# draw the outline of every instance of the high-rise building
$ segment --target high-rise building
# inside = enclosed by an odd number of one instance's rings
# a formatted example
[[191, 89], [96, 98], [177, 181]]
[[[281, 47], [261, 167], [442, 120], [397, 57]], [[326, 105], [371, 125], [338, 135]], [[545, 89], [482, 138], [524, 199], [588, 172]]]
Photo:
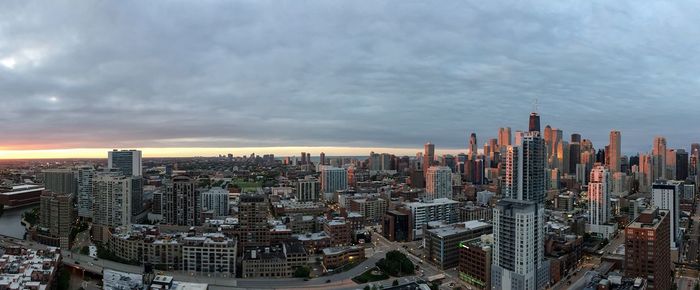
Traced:
[[677, 149], [675, 153], [676, 154], [675, 159], [675, 180], [686, 180], [689, 175], [689, 162], [688, 164], [689, 159], [689, 155], [685, 150], [681, 149]]
[[312, 176], [307, 176], [303, 179], [299, 179], [297, 182], [297, 187], [296, 194], [297, 200], [304, 202], [311, 201], [315, 202], [320, 200], [320, 183], [317, 179]]
[[467, 154], [471, 159], [473, 161], [478, 153], [477, 137], [475, 133], [471, 133], [469, 139], [469, 145]]
[[431, 166], [428, 170], [426, 177], [426, 196], [428, 199], [445, 198], [452, 198], [452, 172], [449, 167], [443, 166]]
[[46, 190], [54, 193], [65, 194], [71, 194], [75, 195], [77, 192], [77, 181], [76, 172], [70, 169], [50, 169], [42, 171], [43, 181]]
[[93, 223], [101, 226], [114, 228], [120, 226], [131, 224], [131, 195], [133, 177], [129, 176], [124, 176], [122, 173], [102, 173], [96, 174], [93, 178], [93, 191], [94, 198], [93, 209]]
[[512, 145], [511, 128], [509, 127], [505, 127], [503, 128], [499, 128], [498, 137], [498, 143], [499, 147], [509, 146]]
[[207, 191], [203, 192], [201, 197], [202, 199], [202, 210], [213, 211], [214, 217], [224, 217], [229, 215], [229, 194], [228, 190], [218, 187], [213, 187]]
[[423, 173], [424, 177], [427, 173], [428, 168], [432, 165], [435, 159], [435, 145], [430, 142], [429, 142], [424, 145], [424, 151], [422, 165]]
[[679, 181], [662, 181], [653, 182], [652, 189], [652, 204], [653, 206], [663, 210], [667, 210], [669, 214], [670, 225], [669, 238], [671, 248], [675, 249], [679, 246], [678, 239], [680, 236], [680, 201], [683, 188], [683, 183]]
[[142, 152], [139, 150], [116, 150], [108, 152], [108, 169], [114, 171], [120, 172], [126, 176], [133, 177], [132, 183], [131, 198], [132, 205], [131, 206], [132, 211], [131, 215], [135, 217], [143, 211], [143, 194], [142, 165]]
[[652, 176], [651, 178], [653, 182], [659, 179], [667, 179], [665, 174], [666, 154], [666, 138], [658, 136], [654, 138], [652, 153]]
[[162, 207], [163, 205], [163, 217], [164, 223], [172, 225], [189, 226], [196, 226], [201, 224], [201, 200], [200, 193], [196, 188], [196, 184], [194, 180], [187, 176], [176, 176], [166, 183], [166, 190], [163, 196]]
[[322, 165], [326, 165], [326, 157], [324, 152], [321, 152], [320, 155], [320, 159], [319, 164]]
[[508, 147], [506, 154], [506, 174], [504, 188], [504, 197], [522, 200], [531, 200], [540, 203], [544, 203], [546, 192], [545, 161], [545, 144], [538, 132], [528, 132], [523, 135], [520, 145]]
[[544, 256], [544, 207], [536, 202], [527, 200], [501, 199], [494, 208], [493, 221], [494, 244], [491, 277], [492, 289], [542, 289], [549, 281], [549, 268]]
[[668, 211], [656, 208], [645, 210], [631, 223], [625, 228], [625, 276], [630, 277], [642, 277], [647, 279], [648, 289], [672, 289], [672, 282], [673, 276], [669, 241], [667, 237], [670, 232], [670, 215]]
[[621, 165], [621, 135], [620, 131], [612, 130], [610, 133], [609, 147], [609, 151], [606, 151], [606, 156], [608, 156], [610, 162], [609, 165], [610, 172], [613, 173], [620, 172], [621, 168], [620, 163]]
[[674, 149], [667, 149], [666, 156], [665, 177], [670, 180], [675, 179], [676, 173], [676, 163], [677, 165], [676, 159], [677, 155], [676, 154], [676, 150]]
[[269, 226], [267, 222], [268, 214], [269, 210], [268, 203], [264, 195], [254, 194], [244, 194], [240, 196], [239, 211], [239, 242], [243, 248], [253, 246], [265, 246], [269, 244]]
[[608, 223], [610, 216], [610, 206], [611, 178], [610, 171], [605, 167], [600, 165], [593, 168], [590, 175], [590, 180], [588, 184], [589, 216], [589, 224], [594, 225], [602, 225]]
[[116, 150], [108, 152], [108, 169], [112, 170], [116, 170], [128, 176], [142, 176], [142, 152], [139, 150]]
[[569, 167], [568, 172], [572, 175], [576, 175], [576, 170], [577, 166], [581, 163], [581, 146], [580, 144], [581, 140], [581, 136], [575, 133], [571, 135], [571, 142], [569, 145]]
[[83, 167], [78, 169], [77, 174], [77, 196], [78, 216], [85, 218], [92, 218], [93, 196], [93, 178], [95, 174], [95, 170], [91, 167]]
[[324, 166], [321, 170], [321, 192], [325, 194], [326, 199], [333, 194], [338, 190], [343, 190], [347, 189], [348, 184], [347, 171], [343, 168], [332, 167], [328, 166]]
[[536, 121], [537, 128], [533, 128], [532, 114], [530, 124], [531, 130], [523, 135], [519, 143], [514, 146], [509, 146], [506, 155], [506, 175], [504, 183], [503, 199], [498, 202], [493, 214], [495, 243], [491, 276], [492, 280], [492, 289], [542, 289], [549, 281], [549, 265], [544, 256], [544, 205], [546, 194], [546, 185], [547, 179], [545, 175], [546, 161], [546, 154], [545, 143], [539, 132], [539, 116]]
[[41, 196], [40, 201], [40, 220], [39, 227], [48, 235], [50, 239], [58, 241], [55, 245], [68, 250], [70, 246], [70, 236], [72, 225], [74, 220], [73, 213], [73, 195], [64, 193], [56, 193], [48, 191], [44, 191]]
[[639, 184], [639, 190], [642, 192], [647, 192], [647, 193], [651, 191], [651, 185], [653, 181], [652, 178], [653, 171], [652, 156], [645, 154], [639, 154], [639, 179], [638, 177]]
[[528, 131], [533, 132], [540, 132], [540, 116], [535, 112], [533, 112], [530, 114]]

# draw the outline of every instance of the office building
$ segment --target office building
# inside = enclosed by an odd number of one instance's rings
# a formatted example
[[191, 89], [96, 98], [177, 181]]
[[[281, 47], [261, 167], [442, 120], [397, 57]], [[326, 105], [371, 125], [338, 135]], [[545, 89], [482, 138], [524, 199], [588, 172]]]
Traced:
[[405, 210], [400, 209], [398, 210], [393, 210], [387, 211], [385, 215], [383, 220], [382, 235], [388, 240], [394, 242], [408, 242], [413, 240], [413, 228], [411, 224], [411, 213]]
[[652, 182], [661, 179], [668, 179], [665, 174], [665, 169], [667, 149], [666, 148], [666, 138], [658, 136], [654, 138], [652, 153], [652, 176], [651, 178]]
[[537, 132], [528, 132], [523, 134], [521, 142], [518, 146], [509, 146], [506, 152], [504, 189], [503, 196], [509, 198], [523, 200], [531, 200], [540, 203], [544, 203], [546, 190], [545, 165], [545, 145], [543, 140]]
[[675, 249], [679, 246], [680, 230], [680, 203], [683, 187], [683, 183], [679, 181], [666, 181], [663, 180], [655, 182], [652, 186], [652, 206], [663, 210], [667, 210], [669, 217], [669, 240], [671, 249]]
[[671, 257], [669, 240], [667, 237], [670, 233], [670, 216], [668, 211], [655, 208], [645, 210], [630, 224], [625, 228], [625, 276], [632, 278], [641, 277], [647, 279], [648, 283], [648, 289], [672, 289], [673, 271], [674, 267], [671, 262]]
[[469, 221], [450, 225], [442, 227], [426, 230], [424, 236], [424, 255], [427, 261], [433, 264], [440, 269], [444, 270], [455, 267], [459, 265], [459, 246], [460, 242], [476, 238], [488, 234], [492, 234], [492, 225], [481, 221]]
[[502, 128], [499, 128], [498, 137], [498, 142], [499, 148], [506, 146], [510, 146], [512, 144], [511, 129], [510, 127], [506, 127]]
[[535, 112], [530, 113], [529, 124], [528, 131], [531, 132], [540, 132], [540, 116]]
[[686, 180], [689, 176], [689, 155], [685, 150], [681, 149], [677, 149], [675, 152], [675, 180], [682, 180], [680, 181]]
[[214, 187], [202, 193], [202, 211], [213, 211], [214, 217], [224, 217], [229, 215], [229, 194], [228, 190], [218, 187]]
[[606, 151], [606, 156], [608, 156], [610, 162], [609, 165], [610, 172], [613, 173], [620, 172], [621, 168], [621, 135], [620, 131], [614, 130], [610, 132], [609, 141], [609, 151]]
[[475, 133], [471, 133], [469, 137], [469, 146], [467, 152], [468, 157], [469, 155], [470, 160], [474, 160], [478, 154], [478, 148], [477, 137]]
[[108, 169], [112, 171], [116, 171], [120, 172], [126, 176], [130, 176], [133, 177], [131, 194], [132, 194], [131, 200], [132, 216], [138, 216], [143, 210], [143, 191], [142, 168], [142, 152], [139, 150], [115, 150], [108, 152]]
[[492, 261], [493, 233], [469, 240], [465, 241], [459, 243], [459, 262], [458, 271], [460, 279], [476, 287], [480, 290], [487, 290], [491, 289], [491, 269]]
[[166, 185], [166, 190], [162, 197], [163, 215], [163, 220], [165, 224], [185, 226], [192, 226], [201, 225], [201, 198], [200, 193], [196, 188], [196, 184], [194, 180], [187, 176], [174, 176]]
[[431, 166], [428, 170], [426, 176], [426, 199], [447, 198], [452, 198], [452, 172], [449, 167], [443, 166]]
[[435, 145], [430, 142], [429, 142], [424, 145], [424, 152], [422, 158], [422, 164], [421, 164], [423, 172], [423, 176], [427, 175], [428, 168], [432, 166], [435, 159]]

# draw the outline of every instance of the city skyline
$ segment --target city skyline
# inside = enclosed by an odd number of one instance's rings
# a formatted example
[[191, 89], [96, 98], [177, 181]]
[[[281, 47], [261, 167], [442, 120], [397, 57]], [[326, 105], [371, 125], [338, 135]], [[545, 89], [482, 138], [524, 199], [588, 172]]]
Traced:
[[[700, 64], [690, 48], [700, 44], [685, 27], [697, 27], [699, 4], [691, 2], [644, 3], [617, 1], [613, 3], [545, 2], [540, 5], [513, 5], [496, 2], [450, 2], [440, 6], [394, 2], [290, 5], [270, 2], [204, 4], [192, 3], [82, 3], [80, 11], [58, 2], [0, 3], [0, 82], [2, 150], [101, 148], [259, 148], [297, 146], [384, 148], [418, 148], [429, 140], [440, 150], [465, 148], [467, 134], [476, 132], [480, 148], [486, 139], [495, 137], [499, 126], [525, 131], [521, 116], [538, 106], [543, 124], [564, 130], [564, 137], [577, 132], [600, 148], [607, 144], [609, 130], [621, 130], [623, 154], [649, 151], [654, 136], [665, 136], [671, 148], [687, 148], [700, 133], [697, 126], [679, 126], [678, 120], [696, 120], [695, 109], [700, 103], [694, 69]], [[203, 155], [211, 150], [197, 149], [190, 155]]]

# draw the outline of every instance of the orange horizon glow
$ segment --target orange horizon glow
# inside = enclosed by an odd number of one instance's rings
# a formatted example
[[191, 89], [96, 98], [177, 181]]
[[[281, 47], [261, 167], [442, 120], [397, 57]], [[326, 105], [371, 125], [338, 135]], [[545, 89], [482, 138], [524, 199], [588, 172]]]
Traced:
[[[230, 153], [237, 156], [254, 154], [258, 155], [271, 154], [278, 156], [300, 156], [300, 152], [307, 152], [317, 157], [322, 151], [328, 156], [368, 156], [371, 151], [378, 153], [388, 153], [403, 156], [414, 156], [419, 152], [423, 152], [422, 148], [401, 148], [379, 147], [349, 147], [327, 146], [293, 146], [291, 147], [255, 147], [221, 148], [178, 147], [156, 148], [117, 148], [118, 149], [137, 149], [143, 151], [143, 158], [172, 157], [213, 157]], [[0, 150], [0, 159], [50, 159], [107, 158], [107, 152], [116, 149], [114, 148], [67, 148], [65, 149], [26, 149]], [[436, 150], [436, 155], [449, 154], [459, 154], [467, 150], [449, 149], [447, 150]]]

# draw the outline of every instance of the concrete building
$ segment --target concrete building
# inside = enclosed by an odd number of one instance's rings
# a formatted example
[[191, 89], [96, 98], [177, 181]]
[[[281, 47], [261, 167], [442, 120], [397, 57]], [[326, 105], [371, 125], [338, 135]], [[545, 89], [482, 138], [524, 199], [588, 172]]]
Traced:
[[[93, 181], [93, 192], [94, 196], [93, 211], [93, 224], [105, 227], [116, 227], [131, 224], [131, 198], [132, 182], [133, 178], [119, 173], [99, 173], [94, 176]], [[99, 226], [95, 235], [98, 239], [106, 234]]]
[[424, 145], [424, 152], [422, 156], [422, 162], [420, 166], [423, 171], [423, 177], [427, 176], [427, 172], [429, 167], [431, 167], [435, 159], [435, 145], [430, 142], [429, 142]]
[[220, 233], [206, 233], [200, 236], [187, 236], [182, 239], [182, 252], [183, 270], [189, 272], [216, 273], [227, 273], [235, 275], [236, 269], [237, 244], [235, 240], [227, 237]]
[[610, 132], [609, 143], [609, 149], [606, 153], [606, 156], [608, 156], [609, 162], [608, 167], [611, 173], [620, 172], [621, 168], [621, 135], [620, 131], [614, 130]]
[[143, 209], [143, 203], [142, 156], [142, 152], [139, 150], [115, 150], [108, 152], [108, 169], [112, 171], [116, 171], [120, 172], [126, 176], [134, 177], [132, 183], [131, 197], [132, 207], [132, 215], [137, 216]]
[[426, 177], [426, 199], [447, 198], [452, 198], [452, 171], [449, 167], [443, 166], [432, 166], [427, 170]]
[[492, 260], [493, 234], [489, 234], [465, 241], [459, 243], [459, 262], [458, 271], [460, 279], [476, 287], [481, 290], [486, 290], [491, 289], [491, 270]]
[[408, 242], [413, 240], [413, 228], [411, 224], [411, 215], [410, 211], [401, 209], [397, 210], [393, 210], [387, 211], [384, 217], [382, 230], [382, 234], [387, 240], [395, 242]]
[[71, 194], [75, 195], [77, 192], [77, 184], [78, 180], [75, 171], [70, 169], [48, 169], [42, 171], [43, 182], [45, 187], [47, 191], [60, 194]]
[[366, 221], [374, 223], [378, 222], [382, 220], [387, 210], [387, 202], [385, 199], [376, 197], [368, 197], [370, 198], [355, 199], [351, 199], [348, 206], [351, 211], [360, 213], [364, 217]]
[[511, 131], [511, 127], [502, 127], [504, 128], [499, 128], [498, 137], [498, 144], [500, 148], [504, 148], [506, 146], [510, 146], [512, 141]]
[[683, 183], [679, 181], [665, 181], [661, 180], [656, 182], [652, 186], [652, 206], [664, 210], [668, 210], [670, 228], [669, 235], [670, 245], [671, 249], [676, 249], [679, 247], [680, 229], [680, 203], [683, 187]]
[[590, 175], [590, 180], [588, 186], [589, 219], [588, 223], [592, 232], [598, 233], [598, 226], [600, 226], [608, 223], [611, 217], [610, 202], [610, 193], [612, 188], [610, 171], [605, 166], [600, 165], [593, 168]]
[[537, 203], [533, 201], [508, 199], [503, 199], [498, 202], [494, 212], [493, 224], [494, 228], [494, 244], [491, 276], [492, 289], [542, 289], [549, 281], [549, 269], [548, 264], [544, 257], [544, 209]]
[[267, 222], [269, 211], [267, 200], [264, 195], [254, 194], [245, 194], [240, 196], [239, 211], [239, 246], [243, 248], [250, 246], [265, 246], [269, 245], [269, 226]]
[[352, 241], [352, 232], [351, 225], [341, 218], [330, 220], [323, 224], [324, 232], [331, 238], [331, 247], [345, 246], [349, 246]]
[[229, 215], [229, 194], [228, 190], [218, 187], [214, 187], [202, 193], [201, 197], [202, 201], [202, 211], [213, 211], [215, 217], [224, 217]]
[[40, 220], [37, 232], [40, 237], [39, 240], [48, 245], [61, 247], [63, 249], [70, 249], [70, 234], [74, 220], [73, 209], [73, 194], [59, 193], [54, 193], [46, 190], [41, 196], [40, 207]]
[[200, 193], [196, 188], [195, 182], [192, 178], [185, 176], [174, 176], [166, 185], [166, 190], [162, 197], [163, 215], [163, 219], [164, 223], [172, 225], [189, 226], [194, 226], [201, 225], [201, 198]]
[[311, 201], [312, 202], [316, 202], [320, 201], [320, 183], [317, 179], [312, 176], [307, 176], [303, 179], [299, 179], [297, 182], [296, 193], [297, 200], [303, 202]]
[[77, 170], [77, 198], [78, 216], [82, 218], [92, 219], [93, 209], [92, 209], [94, 200], [93, 187], [93, 178], [95, 174], [95, 170], [91, 167], [82, 167]]
[[476, 238], [483, 235], [492, 233], [492, 225], [479, 221], [467, 221], [469, 222], [458, 223], [433, 229], [425, 230], [424, 239], [424, 255], [427, 261], [433, 264], [440, 269], [444, 270], [455, 267], [459, 265], [459, 246], [460, 242]]
[[522, 200], [531, 200], [540, 203], [544, 203], [546, 190], [545, 165], [545, 145], [538, 133], [528, 132], [523, 134], [519, 146], [511, 146], [506, 149], [505, 176], [503, 192], [503, 197]]
[[643, 212], [630, 224], [626, 227], [625, 244], [625, 276], [630, 277], [642, 277], [648, 280], [648, 289], [672, 289], [673, 269], [674, 267], [671, 262], [671, 257], [669, 239], [665, 238], [670, 234], [670, 215], [668, 211], [656, 209], [648, 209]]
[[665, 173], [667, 148], [666, 147], [666, 138], [658, 136], [654, 138], [651, 160], [652, 158], [652, 164], [651, 181], [653, 182], [659, 179], [668, 179]]
[[484, 221], [488, 222], [492, 221], [493, 215], [493, 207], [482, 206], [466, 205], [457, 209], [458, 213], [458, 218], [459, 222], [465, 222], [475, 220]]
[[293, 273], [283, 250], [275, 248], [265, 247], [245, 251], [241, 266], [242, 268], [242, 278], [286, 278], [291, 277]]
[[322, 251], [322, 256], [323, 266], [327, 269], [336, 269], [354, 262], [359, 262], [365, 258], [365, 248], [358, 246], [346, 246], [344, 247], [340, 247], [324, 248]]
[[413, 228], [413, 233], [412, 235], [414, 239], [419, 239], [423, 237], [423, 228], [426, 227], [429, 222], [440, 221], [450, 224], [457, 222], [457, 209], [459, 202], [449, 199], [441, 198], [439, 199], [435, 199], [431, 201], [406, 203], [406, 207], [411, 213], [411, 219], [410, 223]]

